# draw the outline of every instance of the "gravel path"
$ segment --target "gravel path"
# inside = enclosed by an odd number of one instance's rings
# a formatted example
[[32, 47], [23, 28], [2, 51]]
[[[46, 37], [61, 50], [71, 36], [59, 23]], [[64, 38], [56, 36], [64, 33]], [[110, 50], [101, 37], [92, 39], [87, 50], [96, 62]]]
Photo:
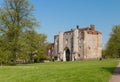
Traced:
[[119, 63], [112, 76], [111, 80], [108, 82], [120, 82], [120, 63]]

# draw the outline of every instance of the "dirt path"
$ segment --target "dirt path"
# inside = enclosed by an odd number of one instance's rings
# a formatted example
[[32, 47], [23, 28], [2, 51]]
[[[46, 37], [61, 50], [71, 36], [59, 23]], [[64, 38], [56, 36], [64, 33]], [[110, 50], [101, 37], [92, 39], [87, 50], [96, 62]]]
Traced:
[[120, 63], [119, 63], [112, 76], [111, 80], [108, 82], [120, 82]]

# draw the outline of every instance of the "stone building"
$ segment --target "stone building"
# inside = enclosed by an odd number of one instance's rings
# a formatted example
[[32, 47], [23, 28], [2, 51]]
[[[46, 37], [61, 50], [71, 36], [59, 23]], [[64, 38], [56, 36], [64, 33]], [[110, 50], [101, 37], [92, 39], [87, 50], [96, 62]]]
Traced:
[[54, 43], [50, 43], [52, 44], [49, 44], [49, 47], [47, 51], [47, 55], [51, 60], [54, 56]]
[[94, 25], [90, 25], [90, 27], [83, 28], [79, 28], [79, 27], [78, 25], [75, 29], [71, 29], [70, 31], [63, 32], [59, 32], [59, 34], [54, 36], [54, 45], [53, 56], [57, 56], [57, 60], [60, 61], [72, 61], [76, 60], [91, 59], [98, 59], [102, 57], [102, 52], [101, 54], [102, 48], [102, 33], [98, 31], [95, 30], [95, 26]]

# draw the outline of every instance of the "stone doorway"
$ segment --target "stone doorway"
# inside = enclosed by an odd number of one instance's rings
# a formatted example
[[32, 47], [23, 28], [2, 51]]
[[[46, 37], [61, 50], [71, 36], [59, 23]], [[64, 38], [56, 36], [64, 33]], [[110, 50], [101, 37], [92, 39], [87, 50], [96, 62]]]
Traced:
[[66, 60], [66, 61], [70, 61], [71, 59], [70, 52], [71, 51], [67, 48], [65, 52]]

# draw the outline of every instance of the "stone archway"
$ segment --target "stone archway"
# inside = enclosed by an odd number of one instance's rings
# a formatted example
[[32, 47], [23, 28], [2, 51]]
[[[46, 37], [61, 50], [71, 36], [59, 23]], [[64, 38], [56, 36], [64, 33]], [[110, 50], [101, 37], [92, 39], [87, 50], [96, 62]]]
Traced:
[[70, 51], [68, 48], [65, 50], [65, 53], [66, 61], [70, 61], [71, 60]]

